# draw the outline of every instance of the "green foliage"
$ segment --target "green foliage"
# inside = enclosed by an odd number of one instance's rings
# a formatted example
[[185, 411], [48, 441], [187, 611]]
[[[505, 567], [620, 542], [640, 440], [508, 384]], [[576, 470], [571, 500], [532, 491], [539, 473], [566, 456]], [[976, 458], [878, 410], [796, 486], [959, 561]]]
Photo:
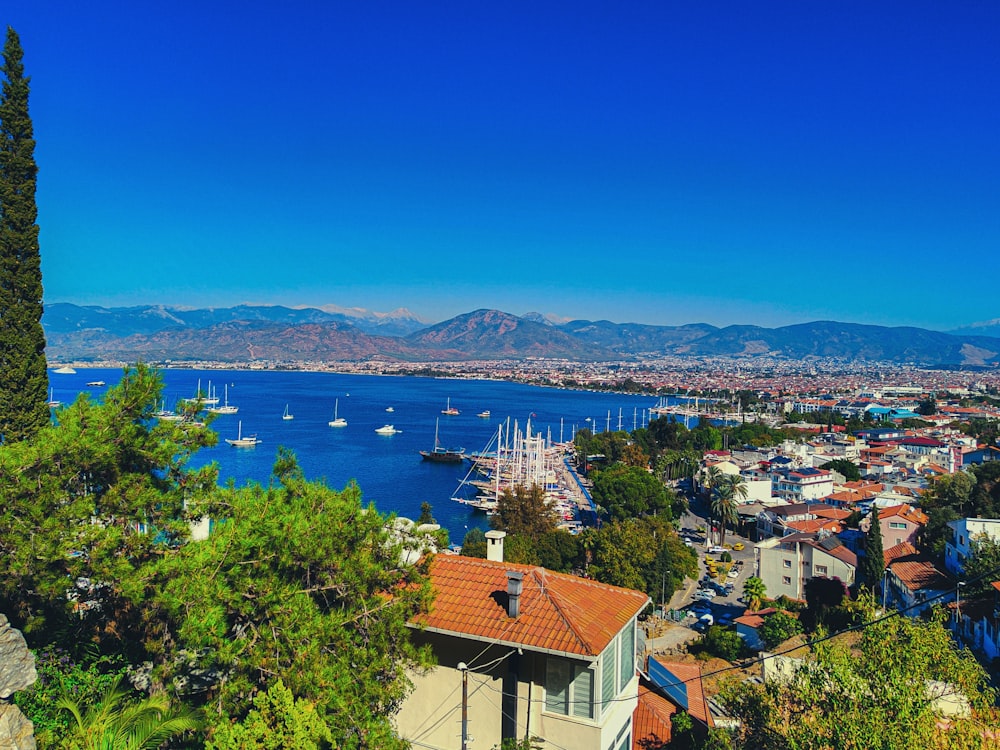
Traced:
[[711, 513], [712, 518], [719, 521], [720, 539], [720, 544], [724, 544], [727, 525], [736, 526], [738, 522], [738, 506], [741, 500], [746, 500], [748, 493], [746, 481], [740, 474], [720, 474], [712, 477], [712, 490]]
[[536, 540], [546, 533], [555, 529], [559, 519], [555, 510], [547, 503], [543, 486], [534, 485], [530, 488], [518, 485], [512, 489], [506, 488], [499, 499], [495, 514], [491, 519], [492, 528], [504, 530], [509, 534], [523, 536], [531, 540]]
[[822, 625], [829, 630], [838, 630], [843, 623], [838, 620], [836, 616], [843, 613], [839, 608], [850, 597], [846, 586], [839, 578], [813, 577], [806, 581], [804, 589], [807, 606], [802, 612], [800, 621], [807, 632], [812, 632]]
[[504, 561], [512, 563], [528, 565], [540, 565], [540, 559], [537, 548], [536, 542], [532, 539], [522, 534], [509, 534], [504, 541]]
[[0, 442], [16, 442], [33, 437], [49, 423], [47, 366], [45, 356], [45, 337], [41, 324], [43, 295], [36, 199], [37, 167], [34, 156], [35, 143], [29, 109], [30, 79], [25, 76], [22, 50], [17, 33], [8, 26], [0, 71], [3, 80], [0, 95], [0, 280], [0, 437]]
[[498, 745], [494, 745], [492, 750], [543, 750], [544, 744], [540, 738], [532, 736], [523, 738], [519, 740], [509, 738], [505, 739]]
[[970, 554], [964, 565], [964, 577], [969, 582], [966, 587], [965, 596], [972, 598], [984, 595], [993, 591], [991, 583], [1000, 578], [1000, 541], [985, 535], [981, 535], [972, 538], [970, 542]]
[[691, 648], [692, 652], [714, 656], [731, 662], [736, 661], [747, 653], [746, 645], [742, 638], [732, 629], [725, 627], [714, 625], [709, 627], [707, 631]]
[[850, 460], [842, 458], [838, 458], [825, 463], [822, 468], [832, 471], [835, 471], [842, 475], [848, 481], [859, 481], [861, 478], [860, 468]]
[[[844, 750], [897, 750], [901, 748], [984, 748], [992, 745], [984, 730], [997, 727], [998, 718], [992, 704], [995, 697], [984, 672], [967, 651], [958, 649], [940, 620], [928, 621], [895, 616], [863, 629], [855, 647], [836, 640], [820, 643], [788, 682], [776, 681], [760, 684], [733, 680], [723, 685], [719, 697], [731, 715], [740, 720], [735, 746], [742, 748], [836, 748]], [[970, 717], [941, 726], [933, 697], [958, 693], [966, 699], [972, 711]], [[869, 615], [874, 611], [873, 599], [864, 603]]]
[[112, 685], [94, 702], [84, 702], [70, 693], [64, 694], [57, 702], [57, 706], [72, 717], [70, 728], [61, 745], [69, 750], [154, 750], [176, 736], [199, 729], [202, 724], [200, 714], [185, 706], [174, 707], [166, 694], [158, 693], [137, 699], [120, 681]]
[[[428, 607], [430, 592], [424, 568], [403, 563], [404, 545], [390, 532], [390, 519], [363, 505], [356, 484], [338, 492], [304, 479], [291, 454], [280, 450], [271, 486], [229, 487], [219, 492], [227, 510], [225, 523], [218, 524], [208, 540], [184, 546], [163, 558], [127, 591], [136, 605], [144, 605], [145, 646], [155, 661], [153, 680], [162, 684], [190, 684], [192, 676], [202, 674], [205, 700], [229, 717], [240, 718], [251, 709], [250, 698], [279, 678], [295, 696], [314, 703], [332, 731], [335, 747], [399, 747], [389, 721], [409, 688], [405, 668], [428, 663], [429, 653], [412, 646], [406, 622]], [[194, 669], [176, 662], [176, 643], [185, 646]]]
[[937, 404], [935, 399], [933, 396], [929, 396], [919, 403], [916, 412], [923, 416], [930, 416], [937, 413]]
[[560, 572], [570, 572], [572, 568], [578, 564], [581, 552], [580, 539], [563, 529], [557, 529], [543, 535], [536, 544], [536, 549], [539, 565], [548, 569]]
[[205, 746], [205, 750], [248, 750], [253, 747], [265, 750], [282, 750], [287, 747], [299, 750], [321, 750], [332, 747], [333, 737], [329, 727], [322, 717], [315, 704], [303, 699], [295, 699], [292, 693], [279, 678], [266, 692], [258, 693], [253, 702], [253, 708], [242, 721], [236, 722], [224, 718], [216, 724]]
[[[0, 446], [0, 480], [4, 501], [0, 508], [0, 606], [39, 642], [84, 643], [108, 637], [117, 642], [119, 633], [134, 626], [135, 609], [122, 600], [122, 586], [145, 565], [159, 559], [170, 548], [182, 543], [188, 537], [188, 521], [213, 511], [210, 501], [217, 491], [214, 465], [190, 472], [187, 462], [199, 447], [215, 444], [215, 433], [205, 428], [181, 428], [178, 422], [157, 423], [152, 417], [163, 386], [158, 373], [141, 365], [125, 371], [121, 382], [107, 391], [101, 405], [84, 396], [59, 411], [59, 425], [46, 427], [32, 440]], [[99, 584], [76, 591], [80, 612], [70, 617], [73, 602], [66, 599], [67, 583], [83, 578]]]
[[768, 648], [772, 649], [790, 638], [803, 632], [803, 628], [798, 619], [783, 611], [779, 611], [766, 616], [761, 626], [757, 628], [758, 635]]
[[419, 518], [417, 520], [417, 524], [435, 524], [436, 522], [432, 513], [432, 507], [430, 503], [425, 501], [421, 503], [420, 510], [421, 510]]
[[720, 556], [720, 561], [724, 563], [728, 563], [732, 562], [732, 555], [727, 551], [723, 551]]
[[593, 480], [593, 498], [615, 520], [621, 520], [649, 515], [665, 515], [669, 520], [671, 500], [662, 482], [643, 468], [619, 464], [597, 472]]
[[70, 729], [70, 714], [57, 708], [58, 701], [65, 696], [71, 696], [82, 705], [89, 705], [97, 702], [102, 695], [119, 683], [125, 673], [125, 666], [120, 658], [105, 656], [95, 657], [91, 655], [84, 661], [76, 661], [69, 652], [58, 648], [52, 648], [36, 653], [35, 667], [39, 677], [32, 686], [14, 694], [14, 702], [33, 723], [36, 739], [41, 747], [56, 747]]
[[461, 544], [461, 554], [468, 557], [475, 557], [485, 559], [487, 555], [487, 542], [484, 532], [479, 527], [474, 527], [467, 532]]
[[755, 576], [750, 576], [744, 581], [743, 592], [744, 601], [749, 609], [754, 610], [759, 610], [764, 602], [766, 595], [766, 588], [762, 579]]
[[870, 526], [865, 538], [865, 553], [860, 559], [858, 569], [858, 583], [865, 586], [872, 592], [876, 592], [882, 583], [882, 579], [885, 569], [883, 543], [878, 508], [872, 508], [869, 518]]
[[587, 574], [602, 582], [644, 591], [655, 601], [669, 598], [686, 577], [697, 577], [697, 554], [686, 546], [666, 520], [654, 516], [642, 519], [632, 519], [606, 524], [600, 528], [586, 530], [582, 542], [590, 558]]

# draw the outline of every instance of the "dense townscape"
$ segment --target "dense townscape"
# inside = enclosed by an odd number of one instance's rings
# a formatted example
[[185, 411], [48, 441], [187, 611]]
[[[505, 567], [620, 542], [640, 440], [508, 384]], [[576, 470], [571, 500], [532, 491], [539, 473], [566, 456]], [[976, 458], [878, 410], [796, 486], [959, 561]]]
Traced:
[[[34, 143], [19, 36], [7, 29], [0, 101], [0, 719], [0, 747], [87, 750], [166, 748], [439, 748], [531, 750], [1000, 748], [1000, 379], [989, 347], [956, 369], [818, 356], [646, 356], [595, 361], [545, 355], [414, 361], [381, 356], [321, 359], [249, 356], [243, 367], [513, 380], [538, 386], [623, 391], [660, 397], [642, 416], [592, 421], [562, 444], [517, 425], [491, 450], [468, 455], [435, 444], [422, 453], [429, 463], [470, 460], [484, 494], [475, 501], [491, 526], [451, 540], [426, 502], [416, 520], [378, 512], [353, 482], [340, 491], [305, 477], [295, 454], [279, 447], [269, 480], [238, 485], [211, 464], [193, 468], [196, 453], [217, 443], [218, 398], [200, 393], [165, 409], [163, 368], [234, 364], [165, 356], [124, 364], [120, 383], [60, 405], [47, 394], [49, 377], [95, 361], [46, 358], [35, 188]], [[229, 451], [255, 447], [241, 428]], [[504, 313], [483, 316], [517, 327]], [[335, 408], [331, 428], [347, 426]]]

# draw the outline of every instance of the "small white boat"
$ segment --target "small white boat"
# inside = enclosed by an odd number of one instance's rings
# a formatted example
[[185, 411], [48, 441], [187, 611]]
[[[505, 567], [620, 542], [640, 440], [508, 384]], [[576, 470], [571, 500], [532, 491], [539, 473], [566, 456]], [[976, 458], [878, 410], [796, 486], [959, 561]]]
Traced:
[[375, 433], [382, 435], [393, 435], [401, 432], [401, 430], [395, 429], [393, 425], [387, 424], [382, 427], [375, 429]]
[[49, 408], [56, 408], [61, 406], [61, 402], [54, 399], [54, 389], [50, 388], [50, 391], [48, 403]]
[[338, 417], [339, 399], [335, 399], [335, 404], [334, 419], [328, 422], [328, 426], [338, 428], [347, 426], [347, 419]]
[[294, 419], [294, 415], [290, 414], [288, 404], [286, 403], [282, 417], [282, 419], [287, 421]]
[[394, 407], [390, 406], [386, 408], [385, 411], [389, 413], [393, 413], [394, 411]]
[[250, 435], [246, 437], [242, 436], [242, 420], [238, 424], [238, 435], [236, 439], [226, 439], [226, 442], [233, 447], [244, 448], [254, 447], [261, 442], [257, 437], [256, 434]]
[[446, 409], [441, 411], [442, 414], [447, 415], [459, 415], [460, 413], [457, 408], [451, 407], [450, 402], [450, 396], [447, 401]]
[[168, 421], [180, 421], [184, 419], [184, 415], [176, 413], [177, 412], [167, 410], [165, 407], [165, 399], [161, 403], [161, 409], [154, 413], [153, 416], [159, 420]]
[[230, 414], [236, 414], [238, 411], [238, 407], [229, 405], [228, 402], [228, 383], [224, 390], [224, 404], [221, 406], [215, 405], [207, 408], [208, 412], [221, 415]]
[[491, 414], [490, 410], [485, 410], [477, 414], [477, 417], [486, 419], [490, 418]]
[[56, 374], [76, 374], [76, 370], [69, 366], [64, 366], [52, 371]]
[[91, 387], [102, 387], [106, 385], [105, 381], [101, 380], [97, 380], [95, 381], [90, 381], [86, 383], [86, 386]]

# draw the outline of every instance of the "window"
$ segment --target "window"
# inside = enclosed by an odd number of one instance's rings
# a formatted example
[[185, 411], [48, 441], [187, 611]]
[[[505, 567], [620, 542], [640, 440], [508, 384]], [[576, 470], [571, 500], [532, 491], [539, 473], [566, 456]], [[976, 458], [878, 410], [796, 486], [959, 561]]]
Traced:
[[545, 696], [545, 707], [547, 711], [564, 715], [586, 718], [593, 718], [593, 672], [587, 664], [549, 656], [546, 661]]
[[815, 568], [815, 574], [818, 576], [826, 576], [828, 571], [827, 566], [823, 565], [816, 565]]
[[792, 566], [792, 561], [788, 559], [783, 559], [783, 567], [786, 568], [791, 568]]
[[634, 622], [630, 622], [621, 635], [621, 652], [620, 665], [621, 669], [619, 690], [623, 689], [635, 675], [635, 629]]
[[791, 578], [788, 576], [783, 576], [782, 579], [782, 584], [785, 585], [791, 585]]
[[601, 657], [601, 666], [602, 682], [601, 697], [603, 703], [610, 703], [617, 694], [617, 655], [618, 639], [616, 638], [605, 650]]
[[903, 522], [890, 522], [890, 529], [906, 529], [906, 524]]

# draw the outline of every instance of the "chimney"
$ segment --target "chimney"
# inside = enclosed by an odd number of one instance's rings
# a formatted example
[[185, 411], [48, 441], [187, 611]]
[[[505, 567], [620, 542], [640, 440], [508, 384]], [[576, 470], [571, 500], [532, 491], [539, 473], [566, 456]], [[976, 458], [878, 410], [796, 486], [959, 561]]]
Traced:
[[520, 599], [523, 588], [523, 573], [515, 571], [506, 571], [508, 590], [508, 604], [507, 611], [509, 617], [516, 618], [519, 616], [520, 604]]
[[503, 549], [503, 541], [507, 532], [496, 530], [492, 530], [485, 533], [487, 544], [487, 561], [503, 562], [504, 558]]

